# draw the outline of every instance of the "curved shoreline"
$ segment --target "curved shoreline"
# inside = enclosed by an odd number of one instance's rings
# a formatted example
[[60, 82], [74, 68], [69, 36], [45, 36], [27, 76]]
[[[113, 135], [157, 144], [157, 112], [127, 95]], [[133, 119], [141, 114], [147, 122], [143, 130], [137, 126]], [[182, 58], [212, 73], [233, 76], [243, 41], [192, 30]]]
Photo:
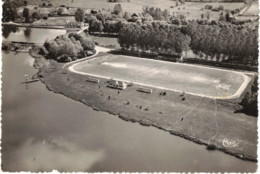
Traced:
[[[106, 87], [106, 80], [101, 79], [99, 84], [85, 82], [85, 75], [76, 74], [67, 70], [57, 63], [54, 62], [43, 68], [40, 73], [43, 77], [42, 80], [50, 91], [61, 94], [89, 106], [98, 111], [103, 111], [115, 115], [124, 120], [133, 122], [137, 122], [145, 126], [153, 126], [197, 143], [206, 145], [240, 158], [253, 161], [257, 161], [257, 118], [248, 116], [241, 113], [233, 113], [232, 109], [228, 106], [224, 107], [216, 107], [222, 104], [214, 99], [200, 97], [186, 94], [186, 101], [181, 101], [179, 93], [173, 92], [167, 92], [167, 96], [159, 96], [161, 89], [153, 89], [153, 95], [136, 92], [140, 85], [135, 85], [123, 91], [112, 89]], [[238, 145], [233, 147], [225, 147], [224, 141], [233, 142], [239, 141]]]

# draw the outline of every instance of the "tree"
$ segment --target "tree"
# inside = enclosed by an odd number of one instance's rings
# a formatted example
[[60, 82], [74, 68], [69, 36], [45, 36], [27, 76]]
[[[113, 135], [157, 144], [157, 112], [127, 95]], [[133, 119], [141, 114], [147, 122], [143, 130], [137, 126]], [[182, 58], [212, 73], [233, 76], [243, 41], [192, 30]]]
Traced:
[[23, 17], [25, 18], [25, 22], [28, 23], [30, 22], [30, 12], [28, 8], [24, 8], [23, 13]]
[[83, 9], [79, 8], [78, 8], [75, 13], [75, 20], [78, 22], [83, 22], [84, 20], [85, 15], [85, 11]]
[[121, 6], [121, 4], [116, 4], [114, 7], [114, 12], [115, 14], [120, 16], [121, 15], [122, 17], [123, 10]]
[[208, 21], [210, 18], [211, 13], [209, 11], [206, 13], [206, 17]]
[[32, 18], [34, 19], [38, 19], [39, 15], [40, 14], [36, 11], [35, 10], [32, 14]]
[[3, 5], [3, 16], [2, 21], [7, 22], [11, 21], [15, 21], [17, 18], [18, 17], [17, 8], [22, 6], [24, 4], [17, 3], [20, 1], [14, 1], [6, 0]]
[[95, 16], [91, 16], [91, 18], [89, 20], [89, 31], [92, 32], [99, 32], [103, 31], [103, 27], [104, 29], [102, 22], [98, 20], [97, 19]]
[[27, 38], [29, 38], [31, 34], [31, 28], [27, 27], [24, 31], [24, 36]]
[[226, 19], [223, 13], [224, 12], [221, 12], [219, 17], [219, 21], [225, 21]]
[[100, 21], [104, 22], [105, 21], [107, 16], [105, 14], [99, 13], [96, 15], [96, 18]]
[[129, 20], [131, 17], [129, 12], [125, 12], [124, 16], [122, 17], [126, 20]]
[[59, 15], [63, 14], [61, 13], [64, 12], [64, 9], [62, 8], [58, 8], [57, 13]]
[[227, 22], [230, 22], [230, 15], [228, 11], [225, 16]]
[[171, 20], [171, 23], [179, 26], [181, 24], [181, 20], [177, 18], [175, 18]]
[[[162, 13], [162, 15], [166, 21], [169, 21], [170, 17], [170, 14], [168, 10], [166, 8]], [[184, 2], [185, 2], [185, 1], [184, 0]]]
[[222, 5], [220, 5], [219, 8], [220, 11], [224, 10], [224, 6]]

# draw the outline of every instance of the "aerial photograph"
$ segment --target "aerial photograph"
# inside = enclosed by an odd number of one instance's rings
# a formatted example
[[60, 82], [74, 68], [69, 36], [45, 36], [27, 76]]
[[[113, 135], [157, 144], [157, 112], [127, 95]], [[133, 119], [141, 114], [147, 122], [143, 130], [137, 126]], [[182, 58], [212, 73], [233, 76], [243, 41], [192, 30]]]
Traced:
[[254, 173], [258, 171], [257, 151], [258, 147], [258, 46], [259, 4], [258, 0], [2, 0], [2, 54], [1, 159], [1, 171], [8, 172], [135, 172], [209, 172]]

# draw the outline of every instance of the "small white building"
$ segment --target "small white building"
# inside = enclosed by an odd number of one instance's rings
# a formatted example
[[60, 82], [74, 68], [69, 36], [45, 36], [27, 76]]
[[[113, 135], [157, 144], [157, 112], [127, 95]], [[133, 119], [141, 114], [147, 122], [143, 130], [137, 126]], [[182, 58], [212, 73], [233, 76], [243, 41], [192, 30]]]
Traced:
[[124, 82], [116, 80], [111, 80], [107, 82], [109, 84], [106, 86], [113, 88], [123, 90], [127, 88], [127, 84]]

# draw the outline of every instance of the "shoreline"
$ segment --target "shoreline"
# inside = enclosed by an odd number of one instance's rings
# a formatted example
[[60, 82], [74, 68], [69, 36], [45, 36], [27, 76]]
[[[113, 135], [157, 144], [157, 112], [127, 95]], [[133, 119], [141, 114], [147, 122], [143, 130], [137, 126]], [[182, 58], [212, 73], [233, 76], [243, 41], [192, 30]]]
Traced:
[[159, 96], [159, 93], [163, 90], [154, 88], [152, 94], [141, 93], [136, 91], [140, 86], [136, 84], [124, 91], [107, 88], [105, 79], [101, 79], [99, 84], [84, 81], [86, 76], [70, 72], [67, 68], [61, 68], [62, 65], [52, 60], [51, 63], [47, 64], [40, 70], [39, 74], [42, 78], [41, 80], [49, 90], [58, 93], [89, 106], [94, 110], [106, 112], [116, 116], [126, 121], [137, 122], [145, 126], [153, 126], [175, 135], [179, 136], [197, 143], [205, 145], [240, 158], [253, 161], [257, 161], [257, 118], [246, 115], [242, 113], [234, 113], [234, 108], [228, 104], [220, 100], [204, 98], [187, 94], [185, 102], [181, 100], [178, 92], [167, 91], [167, 96]]

